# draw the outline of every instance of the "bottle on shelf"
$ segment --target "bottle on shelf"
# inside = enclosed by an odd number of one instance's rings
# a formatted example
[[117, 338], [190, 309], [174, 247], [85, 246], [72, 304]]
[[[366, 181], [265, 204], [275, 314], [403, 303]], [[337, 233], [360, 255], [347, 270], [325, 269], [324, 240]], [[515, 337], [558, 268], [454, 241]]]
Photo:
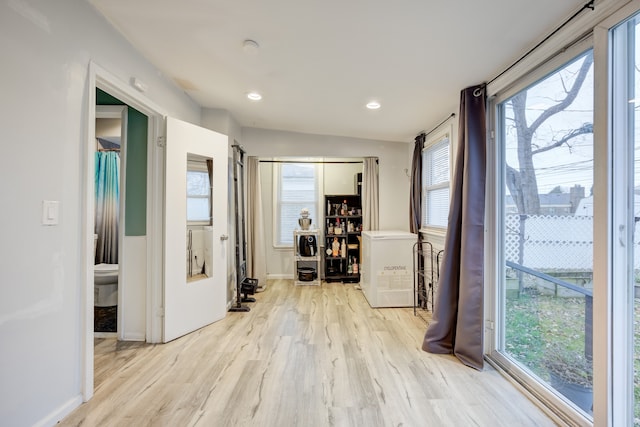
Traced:
[[359, 263], [355, 262], [355, 258], [354, 256], [353, 270], [353, 274], [358, 274], [358, 269], [359, 271], [358, 265], [358, 264]]
[[347, 274], [353, 274], [353, 270], [352, 257], [349, 257], [347, 272]]
[[346, 244], [345, 239], [342, 239], [341, 245], [340, 247], [340, 251], [341, 257], [345, 258], [346, 256]]
[[347, 207], [347, 202], [345, 198], [341, 206], [341, 215], [346, 217], [348, 208]]

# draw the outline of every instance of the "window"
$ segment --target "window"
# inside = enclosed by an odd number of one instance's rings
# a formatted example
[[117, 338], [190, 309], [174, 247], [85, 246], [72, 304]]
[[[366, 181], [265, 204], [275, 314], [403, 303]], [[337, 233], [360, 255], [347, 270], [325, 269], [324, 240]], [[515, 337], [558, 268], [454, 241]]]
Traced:
[[422, 216], [422, 227], [428, 226], [446, 227], [448, 222], [449, 201], [450, 163], [450, 132], [433, 139], [425, 145], [422, 154]]
[[640, 17], [636, 15], [613, 29], [611, 33], [612, 45], [612, 116], [613, 178], [613, 221], [620, 233], [616, 234], [613, 244], [613, 275], [612, 279], [613, 323], [617, 328], [613, 331], [612, 366], [612, 383], [618, 385], [614, 390], [615, 423], [621, 425], [640, 425], [640, 225], [640, 133], [640, 72], [638, 66], [640, 55]]
[[[499, 99], [497, 106], [497, 132], [501, 161], [500, 212], [498, 220], [500, 266], [497, 271], [499, 284], [498, 336], [497, 349], [509, 367], [526, 373], [526, 381], [541, 383], [590, 419], [592, 413], [593, 383], [593, 211], [584, 207], [592, 204], [591, 192], [594, 184], [593, 105], [593, 52], [589, 50], [572, 59], [523, 89]], [[559, 204], [572, 206], [568, 212], [556, 208]]]
[[274, 166], [275, 191], [274, 218], [274, 247], [289, 247], [293, 245], [293, 231], [297, 226], [302, 208], [308, 208], [312, 219], [316, 224], [320, 223], [318, 204], [322, 196], [319, 185], [321, 181], [319, 165], [312, 163], [279, 163]]
[[189, 161], [187, 164], [187, 221], [192, 224], [197, 223], [204, 223], [209, 224], [210, 218], [210, 195], [211, 187], [209, 175], [207, 168], [206, 163], [202, 162]]

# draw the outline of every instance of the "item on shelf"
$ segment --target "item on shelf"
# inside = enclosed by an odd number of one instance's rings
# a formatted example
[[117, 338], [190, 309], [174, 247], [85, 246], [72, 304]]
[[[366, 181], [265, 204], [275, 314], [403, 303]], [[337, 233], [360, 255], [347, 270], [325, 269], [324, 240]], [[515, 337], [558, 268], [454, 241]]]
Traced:
[[317, 244], [315, 235], [301, 235], [299, 238], [299, 252], [300, 256], [304, 256], [308, 257], [315, 256], [317, 252]]
[[300, 226], [302, 230], [307, 230], [309, 229], [312, 222], [312, 220], [309, 216], [309, 209], [307, 208], [303, 208], [300, 213], [301, 217], [298, 220], [299, 226]]
[[327, 234], [334, 234], [334, 228], [333, 223], [329, 223], [329, 225], [327, 229]]
[[344, 238], [341, 243], [340, 250], [341, 257], [345, 258], [346, 256], [346, 243]]
[[353, 266], [353, 274], [358, 274], [359, 272], [358, 263], [354, 263]]
[[340, 211], [342, 216], [343, 216], [347, 215], [348, 207], [347, 208], [347, 203], [346, 199], [342, 201], [341, 207], [341, 211]]
[[339, 253], [340, 249], [340, 244], [337, 237], [334, 237], [334, 239], [332, 245], [332, 256], [337, 257]]
[[300, 267], [302, 268], [298, 268], [298, 280], [303, 281], [312, 281], [315, 279], [316, 275], [316, 270], [313, 268]]
[[321, 255], [318, 251], [320, 246], [319, 239], [320, 230], [316, 229], [306, 230], [295, 229], [293, 232], [294, 251], [293, 249], [294, 285], [321, 285], [320, 274], [320, 268]]

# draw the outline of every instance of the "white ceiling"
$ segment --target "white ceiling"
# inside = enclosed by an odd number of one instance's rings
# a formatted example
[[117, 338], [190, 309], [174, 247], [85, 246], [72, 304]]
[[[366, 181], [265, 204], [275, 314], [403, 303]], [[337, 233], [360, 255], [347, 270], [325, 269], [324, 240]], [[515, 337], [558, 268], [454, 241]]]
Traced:
[[[460, 0], [451, 2], [422, 0], [137, 0], [89, 0], [144, 56], [202, 106], [228, 110], [242, 126], [392, 141], [411, 142], [418, 133], [432, 127], [457, 110], [460, 90], [493, 78], [582, 6], [584, 0]], [[254, 40], [260, 45], [256, 53], [249, 53], [242, 49], [245, 38]], [[250, 102], [245, 96], [248, 91], [258, 91], [264, 96], [261, 102]], [[375, 99], [383, 105], [378, 111], [366, 110], [365, 103]]]

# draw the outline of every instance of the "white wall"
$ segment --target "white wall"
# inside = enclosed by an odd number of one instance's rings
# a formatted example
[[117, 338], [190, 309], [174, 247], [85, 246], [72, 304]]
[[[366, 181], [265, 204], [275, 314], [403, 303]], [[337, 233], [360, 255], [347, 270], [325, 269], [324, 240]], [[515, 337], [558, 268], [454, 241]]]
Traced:
[[[250, 128], [242, 128], [242, 143], [248, 155], [260, 157], [350, 157], [361, 158], [370, 156], [379, 157], [379, 168], [380, 190], [379, 197], [380, 219], [380, 229], [409, 231], [409, 178], [404, 170], [410, 168], [410, 157], [407, 156], [408, 144], [400, 142], [390, 142], [331, 136], [318, 135]], [[291, 250], [269, 250], [268, 273], [271, 277], [291, 276], [292, 272]], [[265, 194], [263, 196], [266, 229], [270, 230], [272, 222], [272, 194]], [[272, 175], [271, 168], [261, 167], [262, 186], [271, 188]], [[268, 234], [266, 243], [272, 248], [272, 240]]]
[[[200, 108], [133, 50], [85, 1], [67, 0], [4, 1], [0, 5], [0, 54], [2, 65], [0, 128], [2, 132], [3, 150], [0, 165], [4, 179], [0, 180], [0, 194], [4, 208], [0, 217], [3, 225], [0, 243], [0, 282], [2, 286], [0, 305], [0, 423], [9, 426], [51, 425], [81, 402], [81, 378], [82, 296], [85, 286], [81, 274], [83, 240], [82, 229], [84, 175], [83, 168], [87, 148], [88, 76], [89, 61], [94, 61], [126, 83], [134, 75], [148, 85], [147, 98], [173, 116], [195, 123], [200, 123]], [[60, 201], [60, 223], [56, 226], [41, 226], [41, 207], [43, 199]]]

